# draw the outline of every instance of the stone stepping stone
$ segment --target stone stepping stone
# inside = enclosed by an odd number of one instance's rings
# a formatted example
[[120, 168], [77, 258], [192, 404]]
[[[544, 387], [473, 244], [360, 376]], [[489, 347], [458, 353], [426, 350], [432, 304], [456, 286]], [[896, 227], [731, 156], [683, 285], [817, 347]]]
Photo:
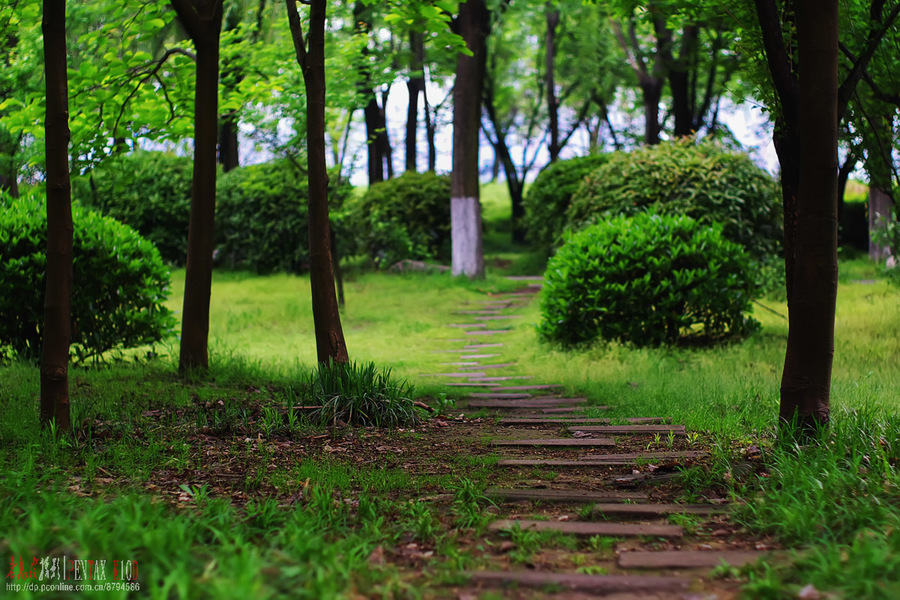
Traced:
[[489, 399], [479, 400], [470, 400], [467, 406], [471, 407], [520, 409], [518, 408], [538, 408], [551, 407], [556, 408], [556, 405], [575, 404], [582, 404], [587, 400], [582, 398], [559, 399], [524, 398], [526, 399], [508, 400]]
[[[537, 426], [546, 425], [555, 427], [561, 424], [580, 423], [610, 423], [611, 418], [581, 418], [574, 416], [567, 418], [546, 418], [537, 417], [501, 418], [497, 422], [504, 425], [514, 425]], [[653, 417], [647, 418], [630, 418], [626, 420], [631, 423], [659, 423], [663, 422], [663, 418]], [[498, 387], [494, 391], [505, 389], [506, 388]]]
[[582, 432], [592, 432], [612, 434], [655, 434], [660, 433], [667, 434], [670, 432], [677, 435], [685, 435], [685, 427], [682, 425], [665, 425], [643, 424], [635, 425], [609, 425], [587, 426], [575, 426], [567, 428], [571, 432], [579, 431]]
[[683, 536], [683, 530], [681, 526], [614, 523], [597, 522], [569, 521], [512, 520], [505, 519], [496, 521], [490, 524], [489, 529], [495, 531], [500, 531], [512, 529], [518, 525], [522, 530], [541, 531], [557, 531], [582, 536], [651, 536], [656, 537], [679, 538]]
[[[475, 359], [490, 358], [500, 356], [500, 354], [466, 354], [460, 356], [460, 359]], [[452, 351], [455, 352], [457, 351]]]
[[468, 396], [475, 398], [502, 399], [523, 399], [532, 398], [531, 394], [525, 393], [508, 393], [492, 391], [491, 392], [473, 393]]
[[532, 376], [494, 376], [490, 377], [486, 376], [484, 377], [473, 378], [469, 381], [476, 382], [491, 382], [502, 381], [519, 380], [532, 379]]
[[481, 300], [476, 302], [477, 304], [494, 305], [504, 304], [505, 305], [510, 305], [512, 301], [500, 300]]
[[601, 503], [593, 506], [593, 512], [598, 515], [622, 515], [642, 517], [655, 517], [673, 514], [686, 514], [709, 515], [726, 513], [727, 509], [721, 506], [706, 504], [623, 504]]
[[[502, 329], [498, 330], [466, 330], [464, 333], [468, 335], [494, 335], [498, 334], [507, 333], [510, 329]], [[486, 324], [479, 324], [479, 326], [486, 327]]]
[[479, 321], [502, 320], [514, 319], [523, 318], [519, 315], [494, 315], [490, 316], [475, 316], [473, 320]]
[[476, 361], [467, 361], [465, 362], [445, 362], [439, 363], [443, 366], [476, 366], [480, 364]]
[[551, 389], [560, 388], [564, 386], [557, 384], [541, 384], [539, 385], [509, 386], [505, 386], [499, 389], [506, 391], [536, 390], [547, 390]]
[[456, 354], [460, 352], [459, 350], [438, 350], [436, 351], [430, 351], [430, 353], [451, 354]]
[[457, 387], [485, 388], [494, 388], [499, 387], [499, 384], [487, 382], [483, 383], [475, 383], [467, 382], [463, 383], [459, 382], [447, 382], [442, 385]]
[[493, 369], [496, 369], [514, 366], [518, 363], [512, 362], [506, 363], [485, 364], [475, 367], [467, 367], [459, 370], [463, 371], [468, 370]]
[[[643, 453], [623, 453], [600, 455], [590, 455], [581, 457], [576, 460], [532, 459], [510, 459], [500, 460], [497, 464], [501, 466], [537, 466], [560, 467], [581, 467], [596, 466], [629, 465], [640, 460], [691, 458], [697, 456], [704, 456], [706, 452], [645, 452]], [[630, 477], [643, 478], [644, 473]]]
[[487, 373], [472, 373], [468, 372], [462, 373], [461, 371], [456, 373], [447, 373], [425, 374], [420, 374], [420, 376], [425, 377], [442, 377], [463, 378], [461, 377], [470, 378], [474, 375], [479, 375], [483, 376]]
[[682, 551], [658, 551], [654, 552], [642, 551], [630, 551], [620, 553], [617, 561], [619, 568], [640, 569], [711, 568], [719, 566], [723, 562], [733, 567], [740, 567], [755, 562], [767, 553], [756, 551], [718, 551], [714, 550], [702, 551]]
[[606, 447], [615, 446], [615, 441], [610, 438], [540, 438], [538, 439], [517, 439], [495, 440], [490, 443], [491, 446], [528, 446], [551, 447], [591, 447], [602, 446]]
[[479, 310], [458, 310], [453, 312], [453, 314], [485, 315], [496, 315], [496, 313], [502, 310], [505, 310], [505, 307], [500, 307], [496, 308], [487, 308]]
[[536, 275], [534, 276], [506, 276], [506, 280], [517, 281], [524, 281], [543, 282], [545, 277]]
[[[482, 344], [469, 344], [463, 347], [467, 350], [480, 349], [491, 347], [501, 347], [505, 344], [501, 343], [484, 343]], [[462, 341], [468, 341], [466, 340], [459, 340]]]
[[472, 584], [495, 585], [510, 585], [537, 588], [559, 587], [572, 591], [589, 592], [599, 595], [638, 593], [673, 592], [687, 589], [690, 583], [689, 579], [674, 576], [626, 575], [592, 575], [576, 573], [557, 573], [541, 571], [507, 571], [503, 572], [479, 571], [464, 574]]
[[627, 492], [580, 490], [527, 489], [526, 489], [488, 488], [485, 492], [486, 496], [510, 501], [523, 500], [536, 500], [546, 502], [569, 502], [604, 503], [647, 500], [647, 494], [640, 492]]
[[657, 451], [653, 452], [647, 451], [648, 452], [623, 453], [612, 455], [584, 456], [579, 459], [583, 461], [599, 461], [606, 460], [608, 456], [610, 460], [622, 459], [626, 460], [649, 459], [665, 459], [696, 458], [708, 456], [708, 453], [704, 451]]
[[468, 323], [464, 324], [450, 324], [446, 326], [454, 328], [486, 328], [488, 324], [482, 323]]

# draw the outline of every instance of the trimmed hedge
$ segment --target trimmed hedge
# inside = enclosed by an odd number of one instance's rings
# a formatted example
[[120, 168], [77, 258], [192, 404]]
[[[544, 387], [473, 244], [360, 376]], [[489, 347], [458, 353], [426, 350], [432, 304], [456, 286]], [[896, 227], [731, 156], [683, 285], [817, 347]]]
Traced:
[[610, 155], [606, 163], [587, 176], [573, 198], [567, 214], [569, 227], [576, 230], [610, 215], [632, 215], [647, 209], [662, 214], [684, 214], [707, 224], [720, 224], [727, 239], [740, 244], [757, 260], [780, 254], [783, 242], [783, 226], [782, 205], [776, 183], [767, 173], [755, 165], [747, 155], [728, 151], [714, 142], [685, 139], [635, 150], [629, 153], [617, 152]]
[[666, 216], [643, 212], [631, 217], [620, 215], [571, 235], [548, 264], [542, 299], [542, 319], [538, 328], [542, 337], [565, 346], [573, 346], [599, 339], [623, 341], [638, 346], [655, 346], [694, 340], [708, 342], [749, 333], [757, 324], [744, 314], [748, 312], [755, 293], [755, 276], [751, 259], [741, 246], [725, 239], [720, 225], [707, 226], [687, 216]]
[[609, 154], [594, 154], [586, 156], [556, 161], [547, 165], [538, 175], [529, 188], [524, 200], [525, 215], [524, 222], [527, 238], [542, 249], [548, 252], [559, 245], [567, 223], [566, 213], [571, 203], [572, 197], [579, 189], [584, 178], [608, 161]]
[[[71, 352], [78, 359], [98, 356], [112, 349], [136, 347], [161, 341], [172, 333], [176, 321], [164, 304], [169, 294], [169, 272], [156, 248], [129, 227], [73, 203], [74, 249]], [[38, 358], [42, 337], [46, 255], [46, 208], [43, 193], [31, 193], [15, 200], [0, 194], [0, 289], [4, 290], [0, 298], [0, 345], [26, 358]]]
[[358, 240], [354, 252], [367, 256], [377, 266], [389, 266], [403, 259], [434, 259], [446, 262], [450, 257], [450, 178], [430, 172], [424, 173], [406, 172], [399, 177], [372, 185], [363, 197], [348, 206], [347, 227]]

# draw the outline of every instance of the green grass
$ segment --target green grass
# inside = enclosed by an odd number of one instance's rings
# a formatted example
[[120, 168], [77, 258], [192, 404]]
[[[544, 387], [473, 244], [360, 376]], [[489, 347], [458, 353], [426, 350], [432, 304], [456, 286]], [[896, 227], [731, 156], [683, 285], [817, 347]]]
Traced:
[[[0, 461], [0, 555], [25, 558], [66, 553], [86, 558], [136, 558], [141, 561], [142, 596], [195, 598], [342, 597], [361, 589], [384, 595], [412, 595], [409, 581], [392, 566], [373, 566], [368, 557], [381, 545], [416, 542], [435, 549], [434, 581], [449, 581], [455, 571], [478, 563], [460, 547], [452, 526], [485, 527], [483, 488], [499, 456], [457, 456], [452, 467], [467, 478], [407, 473], [388, 451], [371, 467], [359, 468], [335, 456], [311, 455], [278, 470], [267, 469], [271, 449], [255, 440], [276, 430], [288, 439], [301, 439], [317, 426], [305, 419], [288, 424], [277, 411], [308, 400], [308, 378], [315, 361], [309, 286], [305, 277], [215, 273], [211, 306], [211, 370], [185, 381], [175, 376], [176, 342], [169, 343], [161, 358], [71, 371], [72, 416], [81, 436], [57, 439], [37, 427], [38, 370], [20, 363], [0, 366]], [[538, 300], [519, 311], [501, 351], [518, 362], [515, 370], [611, 407], [595, 417], [669, 416], [699, 433], [691, 445], [712, 451], [712, 461], [682, 474], [683, 501], [700, 501], [711, 489], [746, 501], [736, 516], [750, 532], [768, 535], [799, 550], [796, 560], [744, 570], [742, 576], [751, 597], [792, 598], [807, 582], [845, 597], [888, 598], [900, 596], [900, 442], [900, 380], [896, 373], [900, 358], [900, 294], [864, 259], [841, 260], [832, 397], [834, 426], [818, 445], [785, 449], [774, 443], [780, 378], [787, 332], [785, 303], [766, 299], [754, 310], [763, 330], [745, 341], [714, 349], [641, 349], [603, 343], [566, 353], [540, 342], [534, 328], [540, 317]], [[446, 326], [469, 319], [451, 312], [489, 292], [518, 287], [501, 275], [533, 268], [536, 259], [510, 243], [503, 189], [488, 186], [482, 196], [487, 226], [488, 280], [473, 283], [443, 274], [388, 274], [351, 271], [342, 319], [351, 359], [393, 369], [393, 376], [411, 381], [418, 396], [457, 398], [464, 394], [424, 375], [449, 371], [452, 354], [434, 354], [431, 350], [458, 348], [459, 331]], [[248, 490], [248, 502], [232, 503], [191, 480], [189, 473], [209, 468], [217, 458], [202, 456], [187, 433], [203, 427], [225, 434], [227, 452], [252, 467], [238, 487]], [[516, 534], [521, 547], [514, 559], [525, 561], [544, 543], [571, 546], [569, 540]], [[154, 492], [147, 487], [162, 472], [181, 478], [183, 501]], [[454, 496], [446, 516], [430, 506], [407, 502], [439, 487]], [[746, 449], [757, 446], [763, 458], [748, 473], [738, 470]], [[184, 273], [175, 272], [170, 307], [180, 312]], [[266, 496], [267, 485], [303, 499], [292, 503]], [[594, 550], [608, 552], [608, 542], [599, 540]], [[416, 444], [415, 433], [397, 443]]]

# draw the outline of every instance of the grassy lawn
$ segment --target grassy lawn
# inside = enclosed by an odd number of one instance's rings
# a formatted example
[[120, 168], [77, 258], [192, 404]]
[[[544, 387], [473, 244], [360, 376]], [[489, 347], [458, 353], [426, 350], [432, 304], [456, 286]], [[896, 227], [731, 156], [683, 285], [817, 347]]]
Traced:
[[[465, 441], [425, 425], [388, 432], [372, 430], [324, 430], [303, 419], [283, 420], [284, 407], [306, 402], [315, 354], [308, 281], [301, 277], [217, 273], [212, 284], [210, 373], [184, 381], [175, 376], [176, 342], [159, 349], [159, 358], [72, 371], [70, 381], [76, 436], [66, 437], [38, 430], [38, 369], [28, 364], [0, 365], [0, 555], [30, 570], [32, 557], [105, 558], [110, 578], [113, 559], [139, 561], [140, 595], [156, 598], [397, 597], [443, 596], [461, 569], [477, 567], [490, 550], [478, 537], [491, 516], [482, 493], [495, 455], [457, 452]], [[754, 312], [763, 329], [745, 342], [714, 349], [637, 349], [604, 343], [576, 352], [562, 352], [539, 342], [533, 325], [541, 318], [537, 301], [526, 307], [503, 342], [505, 356], [516, 356], [517, 370], [609, 406], [612, 417], [667, 416], [702, 434], [697, 443], [713, 452], [711, 462], [685, 471], [681, 481], [687, 497], [715, 489], [744, 502], [734, 517], [751, 535], [763, 534], [798, 550], [795, 561], [718, 574], [740, 579], [749, 597], [793, 598], [806, 583], [841, 597], [900, 598], [900, 376], [900, 294], [865, 260], [841, 262], [833, 385], [833, 427], [818, 446], [785, 448], [774, 443], [779, 387], [787, 330], [785, 303], [763, 299]], [[342, 319], [351, 358], [391, 368], [425, 399], [461, 395], [424, 375], [446, 371], [446, 356], [431, 350], [454, 347], [453, 311], [492, 292], [516, 288], [503, 274], [536, 272], [540, 259], [509, 243], [503, 190], [489, 186], [485, 194], [489, 277], [471, 283], [442, 274], [390, 274], [350, 270]], [[174, 272], [171, 308], [180, 310], [184, 271]], [[546, 543], [568, 548], [569, 540], [517, 539], [521, 551]], [[123, 588], [83, 594], [89, 597], [124, 597], [136, 594]], [[68, 593], [19, 592], [26, 598], [65, 597]], [[738, 468], [753, 457], [752, 470]]]

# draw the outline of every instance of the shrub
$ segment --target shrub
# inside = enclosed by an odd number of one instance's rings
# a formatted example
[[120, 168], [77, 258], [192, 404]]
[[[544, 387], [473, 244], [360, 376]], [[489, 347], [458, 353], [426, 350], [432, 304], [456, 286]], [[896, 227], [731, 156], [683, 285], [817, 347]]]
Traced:
[[640, 213], [633, 217], [617, 216], [604, 223], [593, 225], [570, 237], [549, 262], [545, 277], [540, 334], [546, 339], [570, 346], [600, 338], [628, 342], [640, 346], [671, 344], [692, 339], [707, 341], [747, 333], [755, 326], [755, 321], [744, 316], [754, 296], [754, 275], [748, 255], [739, 245], [724, 239], [719, 225], [706, 226], [689, 217]]
[[721, 223], [726, 238], [743, 246], [758, 260], [779, 253], [783, 238], [781, 202], [775, 181], [743, 154], [727, 151], [713, 142], [699, 142], [688, 139], [639, 149], [629, 153], [617, 152], [612, 154], [606, 163], [587, 176], [573, 198], [567, 216], [570, 227], [576, 229], [611, 214], [631, 215], [647, 209], [664, 214], [685, 214], [706, 224]]
[[312, 416], [324, 425], [342, 421], [348, 424], [381, 427], [393, 427], [419, 424], [420, 417], [412, 399], [413, 388], [407, 381], [394, 381], [389, 368], [378, 371], [373, 363], [361, 364], [320, 363], [311, 377], [310, 386], [317, 403], [323, 405]]
[[435, 259], [446, 262], [450, 255], [450, 179], [446, 176], [438, 176], [432, 172], [424, 173], [407, 172], [399, 177], [372, 185], [363, 197], [353, 204], [348, 225], [357, 240], [356, 253], [367, 255], [377, 266], [393, 264], [404, 259]]
[[543, 250], [549, 251], [558, 246], [567, 223], [566, 214], [571, 202], [573, 194], [578, 190], [584, 178], [592, 172], [607, 162], [609, 154], [595, 154], [564, 160], [558, 160], [547, 165], [539, 174], [529, 188], [524, 200], [525, 215], [524, 224], [528, 239]]
[[[73, 241], [74, 263], [71, 307], [72, 319], [72, 353], [80, 360], [117, 348], [128, 348], [159, 342], [171, 333], [175, 321], [164, 304], [168, 296], [169, 273], [155, 247], [129, 227], [85, 209], [73, 203]], [[33, 193], [16, 200], [0, 195], [0, 289], [4, 290], [0, 298], [0, 344], [29, 359], [39, 356], [42, 337], [46, 254], [46, 211], [43, 194]]]
[[191, 158], [160, 152], [137, 151], [132, 153], [113, 155], [74, 185], [74, 195], [81, 203], [133, 228], [157, 247], [164, 260], [175, 265], [184, 265], [186, 260], [193, 164]]

